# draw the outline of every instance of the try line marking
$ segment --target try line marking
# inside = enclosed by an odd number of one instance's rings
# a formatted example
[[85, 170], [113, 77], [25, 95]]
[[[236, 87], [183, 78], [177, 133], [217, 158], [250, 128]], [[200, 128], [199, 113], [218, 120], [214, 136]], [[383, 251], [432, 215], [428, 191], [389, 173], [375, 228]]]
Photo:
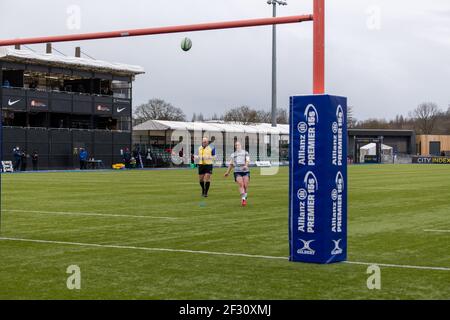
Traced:
[[424, 232], [429, 232], [444, 233], [449, 233], [450, 231], [450, 230], [439, 230], [425, 229]]
[[[69, 245], [76, 246], [121, 249], [164, 252], [188, 253], [210, 255], [226, 256], [241, 257], [280, 260], [289, 260], [285, 257], [275, 256], [255, 255], [251, 254], [233, 253], [219, 252], [195, 250], [160, 248], [139, 247], [133, 246], [118, 245], [96, 244], [59, 241], [41, 240], [14, 238], [0, 237], [0, 241], [10, 241], [23, 242], [47, 244]], [[378, 263], [357, 262], [347, 261], [346, 264], [363, 265], [376, 265], [385, 267], [413, 269], [443, 271], [450, 271], [450, 267], [432, 267], [424, 266], [402, 265]]]
[[178, 220], [177, 219], [179, 218], [173, 217], [154, 216], [132, 215], [110, 214], [95, 213], [79, 212], [65, 212], [45, 211], [41, 211], [19, 210], [15, 210], [3, 209], [0, 211], [5, 212], [27, 213], [44, 214], [67, 215], [84, 216], [88, 216], [109, 217], [132, 218], [156, 219]]

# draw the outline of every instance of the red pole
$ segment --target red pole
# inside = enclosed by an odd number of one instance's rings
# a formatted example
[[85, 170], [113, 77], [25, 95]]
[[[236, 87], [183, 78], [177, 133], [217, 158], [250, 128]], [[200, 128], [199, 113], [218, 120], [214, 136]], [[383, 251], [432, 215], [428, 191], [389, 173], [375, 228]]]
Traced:
[[21, 44], [27, 44], [48, 43], [100, 39], [138, 36], [162, 34], [211, 30], [236, 28], [251, 27], [268, 25], [298, 23], [313, 20], [313, 15], [299, 15], [295, 16], [272, 18], [254, 19], [224, 22], [207, 23], [201, 24], [152, 28], [128, 30], [107, 32], [68, 35], [19, 39], [4, 40], [0, 40], [0, 47]]
[[314, 41], [313, 48], [314, 52], [313, 63], [313, 94], [325, 94], [325, 0], [314, 0], [314, 26], [313, 37]]

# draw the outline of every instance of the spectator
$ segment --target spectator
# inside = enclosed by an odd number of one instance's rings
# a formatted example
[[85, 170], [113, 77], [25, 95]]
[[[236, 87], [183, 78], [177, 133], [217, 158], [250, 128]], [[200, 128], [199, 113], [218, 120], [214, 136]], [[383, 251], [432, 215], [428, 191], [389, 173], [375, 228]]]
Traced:
[[88, 153], [83, 147], [82, 149], [81, 147], [79, 156], [80, 164], [80, 170], [85, 170], [87, 168], [86, 163], [88, 159]]
[[21, 166], [21, 171], [26, 171], [27, 169], [27, 162], [28, 154], [27, 156], [26, 151], [24, 151], [20, 153], [21, 159], [21, 163], [20, 168]]
[[32, 155], [32, 159], [33, 171], [38, 171], [38, 160], [39, 156], [37, 151], [34, 151]]
[[143, 168], [142, 157], [140, 149], [139, 145], [138, 147], [137, 145], [133, 152], [133, 157], [136, 161], [136, 167]]
[[130, 167], [132, 168], [136, 168], [137, 162], [135, 158], [133, 157], [131, 157], [130, 162]]
[[35, 81], [32, 81], [29, 86], [30, 89], [37, 89], [38, 85], [38, 83], [35, 79]]
[[125, 150], [123, 154], [123, 160], [126, 168], [130, 168], [131, 156], [131, 154], [129, 148], [125, 148]]
[[149, 167], [152, 166], [153, 156], [152, 158], [151, 150], [149, 149], [147, 149], [146, 160], [147, 160], [146, 163], [147, 161], [146, 165]]
[[14, 164], [13, 167], [14, 171], [19, 171], [21, 167], [21, 154], [20, 149], [21, 148], [17, 147], [13, 149]]
[[8, 88], [12, 87], [11, 86], [9, 80], [6, 79], [3, 84], [3, 87]]

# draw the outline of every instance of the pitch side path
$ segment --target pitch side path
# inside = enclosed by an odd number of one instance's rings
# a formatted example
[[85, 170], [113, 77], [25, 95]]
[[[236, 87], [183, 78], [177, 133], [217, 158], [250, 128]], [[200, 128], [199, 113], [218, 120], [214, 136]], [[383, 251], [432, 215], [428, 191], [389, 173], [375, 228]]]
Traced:
[[[253, 168], [248, 207], [242, 209], [233, 179], [223, 179], [224, 169], [215, 169], [209, 199], [201, 199], [195, 170], [156, 170], [81, 172], [48, 172], [29, 174], [2, 174], [2, 220], [0, 240], [0, 299], [450, 299], [450, 249], [450, 168], [444, 165], [374, 165], [370, 166], [350, 166], [349, 171], [349, 262], [324, 266], [288, 262], [288, 168], [280, 168], [279, 175], [263, 176]], [[367, 288], [367, 267], [375, 263], [381, 268], [381, 290]], [[78, 266], [81, 276], [81, 290], [69, 290], [67, 285], [69, 266]]]

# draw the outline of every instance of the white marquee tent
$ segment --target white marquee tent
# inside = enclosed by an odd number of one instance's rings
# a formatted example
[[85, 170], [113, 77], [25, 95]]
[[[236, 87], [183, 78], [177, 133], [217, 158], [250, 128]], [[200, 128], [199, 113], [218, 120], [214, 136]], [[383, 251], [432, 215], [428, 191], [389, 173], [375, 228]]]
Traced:
[[[365, 156], [368, 155], [374, 156], [377, 155], [377, 144], [375, 143], [370, 143], [360, 148], [360, 163], [364, 163]], [[387, 145], [383, 144], [381, 146], [381, 150], [382, 156], [392, 156], [393, 154], [393, 148]]]

